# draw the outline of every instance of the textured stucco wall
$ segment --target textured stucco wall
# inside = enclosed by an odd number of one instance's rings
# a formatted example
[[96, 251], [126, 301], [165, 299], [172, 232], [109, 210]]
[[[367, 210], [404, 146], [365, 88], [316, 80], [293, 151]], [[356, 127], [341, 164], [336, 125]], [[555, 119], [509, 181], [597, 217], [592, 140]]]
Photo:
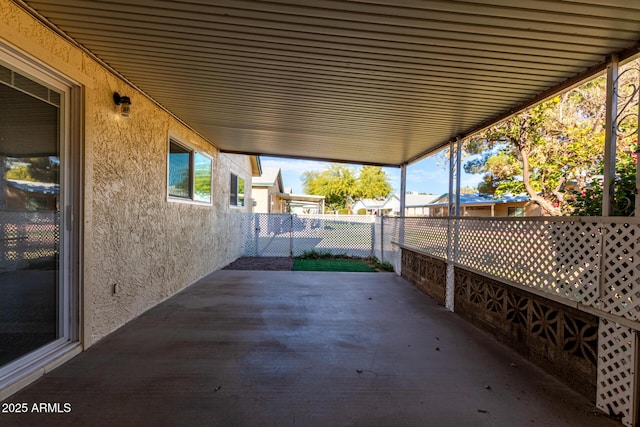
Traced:
[[[84, 344], [88, 346], [133, 318], [207, 274], [229, 263], [240, 255], [241, 213], [251, 211], [250, 203], [244, 208], [229, 208], [229, 175], [232, 170], [250, 182], [251, 166], [247, 156], [221, 154], [210, 144], [81, 51], [52, 32], [8, 0], [0, 0], [0, 43], [11, 45], [78, 83], [83, 89], [84, 114], [81, 203], [84, 216], [82, 258], [82, 320]], [[166, 170], [169, 134], [213, 157], [213, 201], [211, 206], [171, 202], [167, 200]], [[130, 96], [132, 101], [132, 117], [124, 120], [115, 113], [112, 97], [114, 91]], [[249, 185], [245, 200], [251, 200]]]

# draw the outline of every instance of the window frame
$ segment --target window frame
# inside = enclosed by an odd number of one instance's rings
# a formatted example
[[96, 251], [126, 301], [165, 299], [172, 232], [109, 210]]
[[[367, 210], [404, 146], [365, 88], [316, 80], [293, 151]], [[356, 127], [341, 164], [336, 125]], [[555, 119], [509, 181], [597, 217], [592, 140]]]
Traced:
[[[230, 184], [229, 191], [229, 206], [238, 209], [242, 209], [246, 207], [246, 184], [247, 180], [240, 174], [232, 170], [231, 169], [229, 184]], [[239, 184], [239, 180], [242, 180], [244, 183], [244, 190], [242, 194], [242, 204], [239, 204], [240, 199], [238, 190]], [[234, 184], [233, 186], [234, 176], [235, 178], [235, 193], [233, 192]], [[235, 205], [233, 202], [233, 198], [235, 194]]]
[[[525, 211], [524, 207], [518, 206], [510, 206], [512, 207], [507, 207], [507, 216], [510, 217], [524, 217], [525, 215]], [[511, 215], [511, 213], [512, 212], [515, 214]], [[520, 215], [517, 213], [521, 213]]]
[[[59, 255], [57, 279], [56, 304], [58, 312], [56, 330], [57, 338], [44, 345], [18, 357], [0, 367], [0, 400], [9, 396], [3, 392], [14, 388], [18, 389], [44, 375], [48, 366], [52, 366], [81, 352], [84, 338], [82, 334], [82, 289], [83, 285], [81, 243], [84, 232], [83, 212], [81, 208], [82, 170], [82, 118], [84, 89], [81, 83], [63, 73], [0, 40], [0, 64], [27, 79], [49, 89], [48, 101], [36, 95], [34, 96], [43, 102], [50, 103], [52, 94], [56, 93], [60, 96], [57, 105], [59, 109], [59, 159], [60, 163], [59, 188]], [[26, 91], [31, 97], [35, 94]], [[21, 89], [8, 84], [18, 90]]]
[[[196, 204], [210, 206], [213, 204], [213, 156], [195, 148], [174, 135], [169, 134], [167, 146], [166, 183], [166, 188], [167, 200], [170, 202]], [[171, 189], [170, 182], [172, 145], [178, 146], [189, 154], [188, 167], [188, 179], [189, 181], [188, 196], [182, 196], [171, 193]], [[208, 160], [210, 165], [209, 170], [209, 191], [208, 200], [199, 200], [195, 191], [196, 179], [196, 155], [201, 156]]]

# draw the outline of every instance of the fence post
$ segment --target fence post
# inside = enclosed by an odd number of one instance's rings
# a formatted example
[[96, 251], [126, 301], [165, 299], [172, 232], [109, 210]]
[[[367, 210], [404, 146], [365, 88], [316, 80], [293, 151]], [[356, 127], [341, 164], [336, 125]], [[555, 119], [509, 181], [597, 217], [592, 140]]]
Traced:
[[261, 230], [260, 225], [260, 214], [256, 213], [252, 215], [254, 223], [253, 227], [254, 235], [254, 240], [255, 256], [259, 256], [259, 235]]
[[371, 257], [375, 257], [375, 230], [376, 224], [375, 217], [374, 217], [372, 222], [371, 223]]
[[384, 216], [380, 216], [380, 238], [381, 258], [380, 260], [383, 264], [384, 260]]
[[290, 233], [290, 257], [293, 257], [293, 214], [289, 214], [290, 226], [289, 235]]

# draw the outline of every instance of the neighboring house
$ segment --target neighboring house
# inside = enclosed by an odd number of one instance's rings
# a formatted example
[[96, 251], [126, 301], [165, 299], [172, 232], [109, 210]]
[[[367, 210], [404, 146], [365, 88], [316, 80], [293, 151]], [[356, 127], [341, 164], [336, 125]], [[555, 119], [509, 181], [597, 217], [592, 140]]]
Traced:
[[434, 194], [429, 194], [407, 193], [405, 196], [405, 216], [429, 216], [430, 212], [429, 205], [439, 196]]
[[285, 190], [283, 184], [280, 168], [263, 168], [263, 172], [261, 176], [252, 177], [252, 194], [255, 205], [253, 212], [258, 213], [284, 213], [307, 214], [318, 214], [324, 212], [324, 196], [297, 194], [292, 194], [291, 190]]
[[251, 185], [252, 189], [252, 196], [255, 203], [253, 212], [258, 213], [280, 213], [284, 212], [282, 206], [276, 195], [284, 193], [283, 182], [280, 169], [264, 167], [261, 175], [252, 177]]
[[[541, 216], [541, 210], [538, 205], [530, 201], [530, 197], [527, 195], [505, 196], [494, 198], [490, 195], [480, 194], [460, 194], [460, 216], [496, 217], [515, 216]], [[434, 200], [426, 206], [430, 209], [430, 216], [447, 216], [449, 199], [449, 194], [445, 193]]]
[[[400, 198], [398, 194], [393, 194], [385, 198], [361, 199], [354, 204], [352, 208], [354, 215], [363, 209], [365, 210], [366, 214], [371, 215], [400, 216]], [[430, 194], [407, 193], [405, 197], [405, 216], [425, 216], [429, 215], [429, 211], [428, 204], [438, 196]]]
[[373, 198], [357, 200], [352, 207], [353, 214], [358, 214], [363, 208], [367, 215], [385, 216], [393, 215], [397, 215], [400, 210], [400, 201], [397, 195], [391, 195], [386, 198]]

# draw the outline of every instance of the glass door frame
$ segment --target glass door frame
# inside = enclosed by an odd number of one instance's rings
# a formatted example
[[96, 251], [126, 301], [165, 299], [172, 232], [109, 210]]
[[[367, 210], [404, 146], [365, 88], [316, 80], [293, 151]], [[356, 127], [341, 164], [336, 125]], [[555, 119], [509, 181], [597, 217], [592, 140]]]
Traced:
[[57, 309], [57, 329], [59, 338], [5, 365], [0, 368], [0, 400], [11, 394], [12, 386], [26, 380], [25, 385], [34, 380], [49, 368], [60, 363], [61, 359], [71, 357], [81, 351], [80, 341], [81, 333], [80, 302], [81, 228], [81, 171], [82, 147], [81, 143], [82, 131], [82, 85], [46, 66], [30, 56], [13, 47], [0, 42], [0, 64], [36, 82], [52, 89], [61, 94], [59, 137], [60, 152], [59, 203], [59, 247]]

